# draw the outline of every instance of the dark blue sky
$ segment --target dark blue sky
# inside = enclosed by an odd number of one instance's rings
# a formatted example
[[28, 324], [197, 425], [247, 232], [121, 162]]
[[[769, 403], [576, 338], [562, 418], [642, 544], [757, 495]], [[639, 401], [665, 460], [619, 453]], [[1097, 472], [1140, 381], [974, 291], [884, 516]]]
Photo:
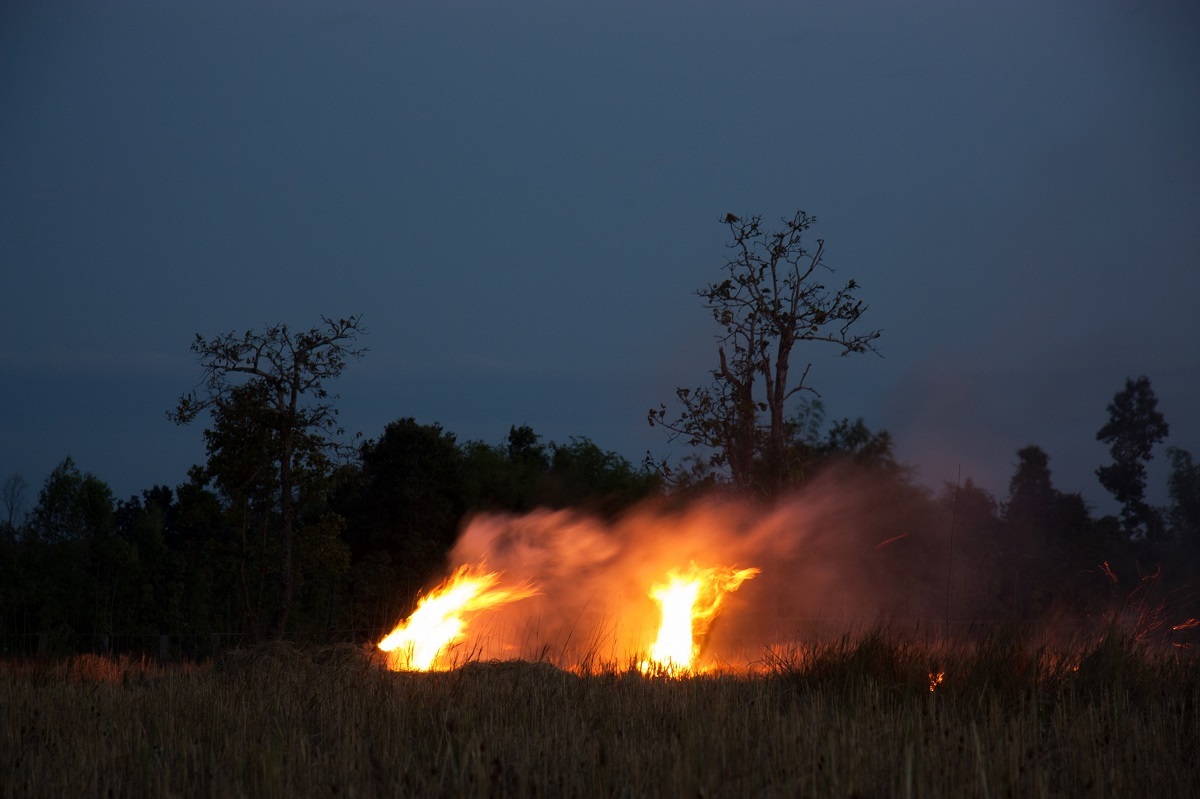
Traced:
[[1034, 442], [1048, 450], [1057, 485], [1112, 509], [1092, 471], [1108, 457], [1094, 436], [1125, 377], [1149, 375], [1172, 430], [1169, 442], [1200, 455], [1200, 274], [1195, 237], [1200, 217], [1200, 7], [1195, 2], [429, 3], [9, 2], [0, 11], [0, 478], [20, 472], [34, 489], [66, 454], [126, 496], [156, 483], [177, 484], [204, 457], [199, 426], [176, 429], [163, 414], [200, 376], [188, 347], [193, 337], [281, 321], [305, 328], [323, 315], [365, 314], [371, 352], [338, 382], [345, 427], [372, 437], [401, 415], [441, 424], [464, 438], [500, 442], [511, 424], [528, 423], [550, 440], [584, 435], [635, 460], [673, 450], [644, 417], [678, 385], [699, 383], [713, 362], [715, 329], [692, 291], [718, 274], [725, 257], [725, 212], [779, 218], [802, 208], [816, 215], [830, 265], [861, 282], [884, 357], [832, 358], [818, 350], [800, 352], [833, 417], [856, 416], [893, 433], [900, 453], [931, 484], [967, 474], [1002, 496], [1019, 447]]

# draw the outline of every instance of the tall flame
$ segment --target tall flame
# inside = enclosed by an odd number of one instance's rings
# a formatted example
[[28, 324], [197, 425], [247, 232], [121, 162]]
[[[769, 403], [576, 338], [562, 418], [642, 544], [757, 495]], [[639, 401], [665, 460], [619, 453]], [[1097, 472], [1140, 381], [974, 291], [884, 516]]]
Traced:
[[419, 600], [413, 613], [377, 644], [378, 648], [388, 654], [388, 667], [398, 671], [428, 671], [437, 668], [448, 668], [438, 660], [454, 644], [466, 637], [467, 615], [481, 610], [528, 597], [537, 592], [532, 585], [525, 584], [512, 588], [498, 588], [500, 572], [485, 572], [483, 567], [462, 566], [442, 584]]
[[726, 594], [736, 590], [744, 581], [757, 575], [760, 570], [756, 568], [739, 569], [727, 567], [700, 568], [693, 561], [686, 572], [672, 571], [668, 573], [666, 583], [655, 585], [649, 595], [661, 605], [662, 619], [657, 639], [650, 647], [647, 659], [640, 664], [641, 670], [647, 673], [664, 673], [673, 676], [693, 671], [702, 641], [718, 612]]

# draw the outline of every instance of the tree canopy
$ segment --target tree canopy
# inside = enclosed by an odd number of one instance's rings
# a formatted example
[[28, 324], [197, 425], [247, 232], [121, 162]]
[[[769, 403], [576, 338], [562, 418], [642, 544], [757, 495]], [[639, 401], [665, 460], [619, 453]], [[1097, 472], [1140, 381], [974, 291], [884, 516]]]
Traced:
[[822, 281], [832, 270], [824, 264], [824, 241], [819, 239], [811, 247], [805, 239], [816, 218], [800, 210], [777, 230], [765, 230], [760, 215], [745, 219], [729, 213], [723, 220], [731, 236], [725, 277], [697, 291], [722, 331], [718, 336], [718, 365], [711, 371], [713, 382], [706, 386], [677, 388], [678, 416], [670, 416], [664, 403], [648, 412], [648, 423], [666, 428], [671, 440], [682, 439], [687, 445], [705, 449], [709, 467], [726, 475], [736, 490], [776, 495], [782, 491], [793, 466], [789, 461], [789, 402], [801, 392], [816, 392], [806, 381], [811, 362], [795, 373], [793, 359], [795, 346], [806, 341], [832, 345], [843, 354], [872, 352], [881, 331], [858, 332], [854, 327], [868, 308], [857, 295], [859, 285], [853, 278], [833, 289]]
[[1145, 502], [1146, 464], [1153, 456], [1151, 450], [1169, 434], [1169, 427], [1162, 413], [1157, 410], [1157, 399], [1146, 376], [1127, 380], [1124, 389], [1117, 393], [1108, 407], [1109, 421], [1097, 432], [1096, 439], [1109, 445], [1113, 463], [1095, 470], [1100, 482], [1122, 506], [1121, 519], [1126, 533], [1131, 537], [1146, 536], [1157, 539], [1163, 536], [1163, 523], [1159, 513]]
[[235, 470], [250, 470], [234, 480], [266, 480], [266, 475], [249, 460], [259, 455], [272, 466], [277, 486], [280, 552], [276, 577], [279, 590], [274, 612], [266, 636], [277, 639], [283, 635], [294, 597], [295, 491], [302, 460], [336, 447], [337, 442], [327, 437], [343, 432], [336, 425], [337, 412], [327, 384], [341, 375], [349, 360], [358, 358], [366, 351], [355, 343], [363, 331], [360, 316], [338, 319], [322, 317], [322, 325], [297, 333], [284, 324], [272, 325], [260, 331], [230, 332], [206, 340], [198, 334], [192, 346], [203, 370], [202, 392], [185, 394], [168, 417], [180, 424], [188, 423], [204, 410], [212, 410], [218, 420], [217, 431], [208, 435], [209, 450], [228, 455], [232, 447], [221, 444], [220, 428], [236, 428], [235, 441], [247, 435], [257, 437], [259, 446], [249, 448], [238, 445], [239, 454], [224, 461]]

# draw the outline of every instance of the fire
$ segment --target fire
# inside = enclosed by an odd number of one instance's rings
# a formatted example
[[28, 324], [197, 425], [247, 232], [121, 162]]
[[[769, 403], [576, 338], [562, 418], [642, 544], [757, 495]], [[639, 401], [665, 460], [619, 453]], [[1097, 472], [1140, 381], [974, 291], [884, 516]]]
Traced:
[[537, 591], [527, 583], [514, 588], [498, 588], [500, 572], [487, 572], [481, 567], [462, 566], [441, 585], [420, 599], [413, 613], [377, 644], [378, 648], [388, 654], [388, 667], [398, 671], [427, 671], [446, 666], [439, 664], [439, 658], [453, 645], [466, 637], [467, 616], [478, 611], [531, 596]]
[[935, 691], [938, 686], [942, 684], [945, 674], [944, 670], [937, 672], [929, 672], [929, 690], [931, 693]]
[[756, 568], [739, 569], [726, 567], [699, 568], [694, 561], [683, 574], [674, 569], [668, 574], [666, 583], [655, 585], [649, 595], [660, 604], [662, 619], [657, 639], [650, 647], [647, 660], [642, 661], [639, 668], [646, 673], [664, 673], [673, 676], [693, 671], [702, 641], [718, 612], [726, 594], [736, 590], [742, 583], [758, 574], [760, 570]]

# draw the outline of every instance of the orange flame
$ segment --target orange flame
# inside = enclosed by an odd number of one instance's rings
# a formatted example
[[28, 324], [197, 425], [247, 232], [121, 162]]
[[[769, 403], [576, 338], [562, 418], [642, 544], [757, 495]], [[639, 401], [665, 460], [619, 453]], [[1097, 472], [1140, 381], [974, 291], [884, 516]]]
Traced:
[[663, 673], [672, 676], [693, 672], [702, 641], [718, 612], [726, 594], [736, 590], [743, 582], [761, 572], [756, 568], [738, 569], [727, 567], [700, 568], [693, 561], [685, 573], [674, 570], [668, 573], [666, 583], [655, 585], [649, 595], [661, 605], [662, 619], [657, 639], [650, 647], [647, 660], [641, 661], [640, 668], [645, 673]]
[[381, 651], [388, 653], [388, 667], [398, 671], [423, 671], [448, 669], [443, 657], [452, 645], [466, 637], [467, 615], [485, 609], [531, 596], [537, 592], [532, 585], [525, 584], [512, 588], [497, 588], [500, 572], [485, 573], [482, 565], [478, 567], [462, 566], [438, 587], [419, 600], [413, 613], [377, 644]]
[[937, 672], [929, 672], [929, 692], [934, 692], [938, 686], [942, 684], [945, 674], [944, 670]]

